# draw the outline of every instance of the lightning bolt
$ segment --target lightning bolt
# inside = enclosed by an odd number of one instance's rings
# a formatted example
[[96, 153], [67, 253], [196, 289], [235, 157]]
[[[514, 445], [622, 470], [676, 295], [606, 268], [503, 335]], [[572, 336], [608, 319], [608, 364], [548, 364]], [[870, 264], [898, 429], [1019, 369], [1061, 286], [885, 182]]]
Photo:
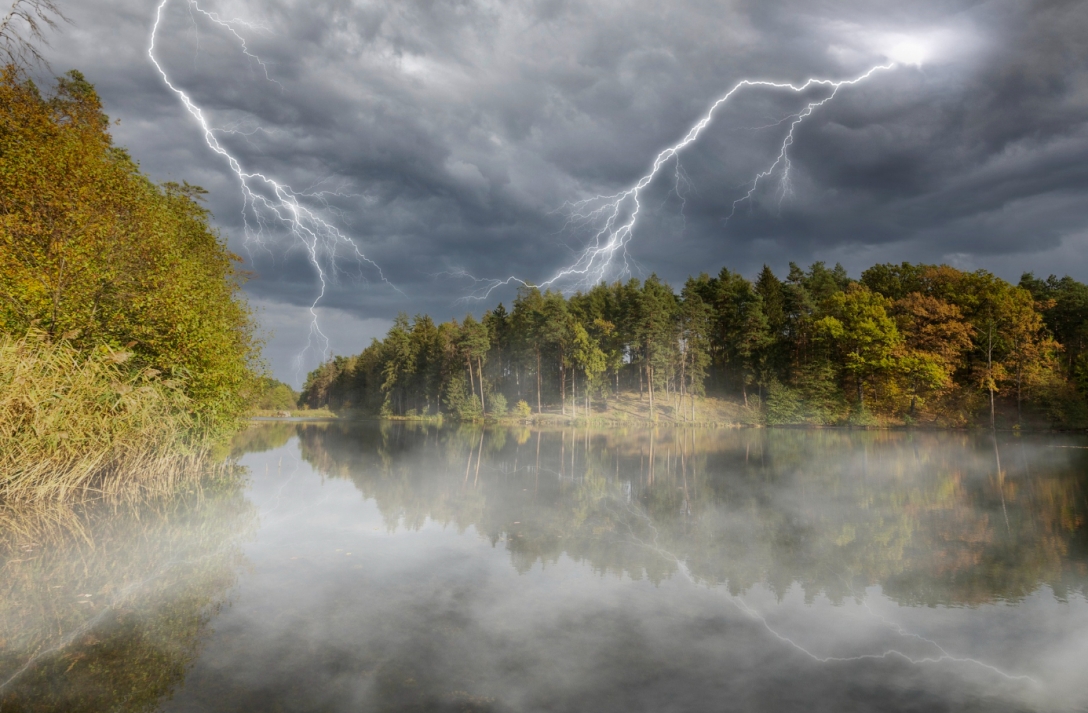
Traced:
[[[400, 292], [384, 275], [379, 265], [365, 255], [356, 243], [322, 215], [321, 209], [312, 207], [306, 202], [315, 200], [327, 209], [329, 192], [298, 192], [289, 186], [265, 174], [244, 169], [240, 161], [220, 143], [216, 133], [241, 133], [234, 129], [217, 129], [210, 124], [203, 111], [184, 90], [175, 85], [155, 55], [156, 42], [164, 11], [171, 0], [161, 0], [157, 7], [147, 53], [166, 86], [179, 98], [182, 104], [199, 125], [207, 146], [225, 160], [239, 182], [243, 198], [242, 215], [246, 250], [255, 245], [267, 248], [263, 239], [267, 228], [273, 223], [285, 227], [303, 249], [317, 276], [320, 289], [309, 307], [310, 326], [306, 344], [296, 358], [296, 380], [301, 381], [303, 365], [311, 354], [323, 360], [329, 353], [330, 341], [320, 326], [316, 309], [330, 284], [335, 282], [341, 271], [338, 259], [345, 255], [355, 260], [361, 271], [364, 264], [374, 269], [382, 282]], [[203, 10], [196, 0], [186, 0], [190, 11], [199, 13], [210, 22], [226, 30], [241, 43], [243, 54], [259, 64], [269, 81], [279, 84], [269, 77], [266, 64], [249, 50], [245, 40], [236, 27], [255, 27], [241, 20], [225, 20], [217, 14]]]
[[[897, 63], [887, 63], [874, 66], [853, 78], [839, 80], [810, 78], [799, 84], [794, 83], [744, 79], [715, 101], [679, 142], [660, 151], [653, 161], [649, 171], [628, 188], [612, 195], [598, 195], [565, 205], [569, 219], [564, 227], [588, 228], [594, 233], [588, 244], [571, 264], [561, 269], [538, 286], [571, 289], [587, 288], [604, 281], [617, 272], [616, 264], [623, 262], [617, 273], [625, 275], [630, 273], [630, 258], [626, 250], [635, 230], [642, 206], [642, 193], [670, 161], [675, 162], [675, 190], [679, 196], [682, 171], [679, 164], [679, 154], [696, 141], [711, 122], [717, 110], [744, 88], [759, 87], [802, 93], [818, 86], [831, 89], [826, 97], [808, 103], [804, 109], [779, 123], [790, 120], [790, 127], [773, 162], [750, 181], [748, 191], [734, 203], [726, 222], [733, 216], [738, 205], [751, 199], [761, 182], [781, 169], [782, 175], [780, 202], [790, 192], [789, 174], [791, 166], [788, 151], [794, 142], [796, 128], [816, 110], [834, 98], [840, 89], [860, 83], [878, 72], [892, 69]], [[496, 289], [513, 283], [528, 284], [521, 278], [490, 279], [476, 278], [460, 270], [458, 276], [473, 280], [472, 299], [485, 299]]]

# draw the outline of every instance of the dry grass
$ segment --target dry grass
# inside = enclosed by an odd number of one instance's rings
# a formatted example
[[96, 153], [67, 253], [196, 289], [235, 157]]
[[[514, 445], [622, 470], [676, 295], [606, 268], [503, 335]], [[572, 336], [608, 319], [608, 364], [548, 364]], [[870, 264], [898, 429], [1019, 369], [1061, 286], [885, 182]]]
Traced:
[[0, 334], [0, 501], [20, 501], [117, 494], [122, 492], [161, 493], [176, 489], [185, 481], [201, 477], [208, 459], [208, 446], [199, 435], [200, 429], [187, 409], [187, 401], [178, 381], [163, 378], [155, 369], [133, 369], [127, 364], [130, 354], [103, 347], [89, 354], [78, 351], [63, 341], [52, 342], [39, 332], [20, 338]]

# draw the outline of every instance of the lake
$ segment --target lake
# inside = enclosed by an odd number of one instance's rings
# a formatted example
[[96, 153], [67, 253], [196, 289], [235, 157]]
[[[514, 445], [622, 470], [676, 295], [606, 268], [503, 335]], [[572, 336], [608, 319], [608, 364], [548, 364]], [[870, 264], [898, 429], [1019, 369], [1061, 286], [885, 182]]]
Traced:
[[1088, 711], [1088, 440], [1082, 436], [774, 429], [487, 429], [395, 423], [275, 423], [251, 427], [233, 445], [248, 474], [243, 485], [225, 483], [156, 503], [0, 511], [0, 711], [83, 711]]

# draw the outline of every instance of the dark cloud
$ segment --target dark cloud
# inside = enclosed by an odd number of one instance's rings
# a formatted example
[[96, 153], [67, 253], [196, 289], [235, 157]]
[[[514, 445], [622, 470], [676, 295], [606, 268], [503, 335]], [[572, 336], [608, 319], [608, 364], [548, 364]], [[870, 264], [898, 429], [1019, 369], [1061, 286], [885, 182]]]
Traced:
[[[788, 261], [841, 260], [853, 273], [875, 261], [925, 260], [991, 268], [1014, 280], [1023, 269], [1088, 277], [1088, 66], [1088, 4], [1081, 2], [778, 2], [528, 0], [504, 3], [481, 0], [263, 0], [204, 0], [204, 9], [251, 23], [232, 25], [266, 66], [242, 55], [237, 39], [179, 0], [168, 0], [157, 54], [175, 81], [206, 109], [223, 142], [245, 164], [302, 190], [327, 191], [327, 214], [405, 294], [386, 287], [368, 265], [349, 264], [322, 303], [374, 328], [399, 311], [429, 311], [443, 318], [482, 306], [457, 302], [471, 284], [441, 274], [463, 269], [477, 276], [543, 280], [571, 261], [588, 236], [566, 225], [565, 203], [627, 187], [646, 171], [657, 151], [679, 139], [714, 100], [744, 76], [796, 82], [812, 75], [843, 79], [865, 71], [914, 37], [930, 44], [934, 52], [921, 67], [899, 67], [847, 88], [798, 127], [791, 156], [791, 191], [770, 179], [726, 221], [752, 176], [772, 161], [787, 127], [778, 123], [815, 98], [752, 88], [739, 93], [681, 158], [685, 181], [678, 196], [671, 167], [650, 186], [630, 249], [632, 264], [673, 280], [725, 264], [751, 275], [764, 261], [781, 270]], [[51, 56], [56, 71], [78, 66], [99, 87], [121, 142], [157, 180], [188, 180], [209, 187], [217, 223], [237, 250], [244, 251], [240, 191], [224, 162], [206, 148], [192, 119], [165, 87], [145, 54], [155, 6], [134, 0], [84, 0], [69, 10], [75, 24], [56, 37]], [[295, 320], [317, 295], [314, 271], [286, 234], [269, 234], [269, 251], [253, 251], [250, 293], [283, 320]], [[289, 374], [287, 346], [276, 344], [276, 373]], [[334, 333], [333, 347], [346, 352], [348, 341]]]

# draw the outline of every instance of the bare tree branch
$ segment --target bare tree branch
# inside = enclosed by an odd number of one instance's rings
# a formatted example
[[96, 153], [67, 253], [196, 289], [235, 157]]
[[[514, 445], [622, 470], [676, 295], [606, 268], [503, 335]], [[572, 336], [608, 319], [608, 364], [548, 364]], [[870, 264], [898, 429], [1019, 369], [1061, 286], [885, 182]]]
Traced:
[[56, 0], [14, 0], [9, 10], [0, 21], [0, 62], [4, 65], [12, 65], [24, 71], [31, 69], [34, 65], [49, 67], [39, 47], [49, 45], [45, 35], [46, 30], [55, 30], [60, 22], [71, 22], [57, 6]]

